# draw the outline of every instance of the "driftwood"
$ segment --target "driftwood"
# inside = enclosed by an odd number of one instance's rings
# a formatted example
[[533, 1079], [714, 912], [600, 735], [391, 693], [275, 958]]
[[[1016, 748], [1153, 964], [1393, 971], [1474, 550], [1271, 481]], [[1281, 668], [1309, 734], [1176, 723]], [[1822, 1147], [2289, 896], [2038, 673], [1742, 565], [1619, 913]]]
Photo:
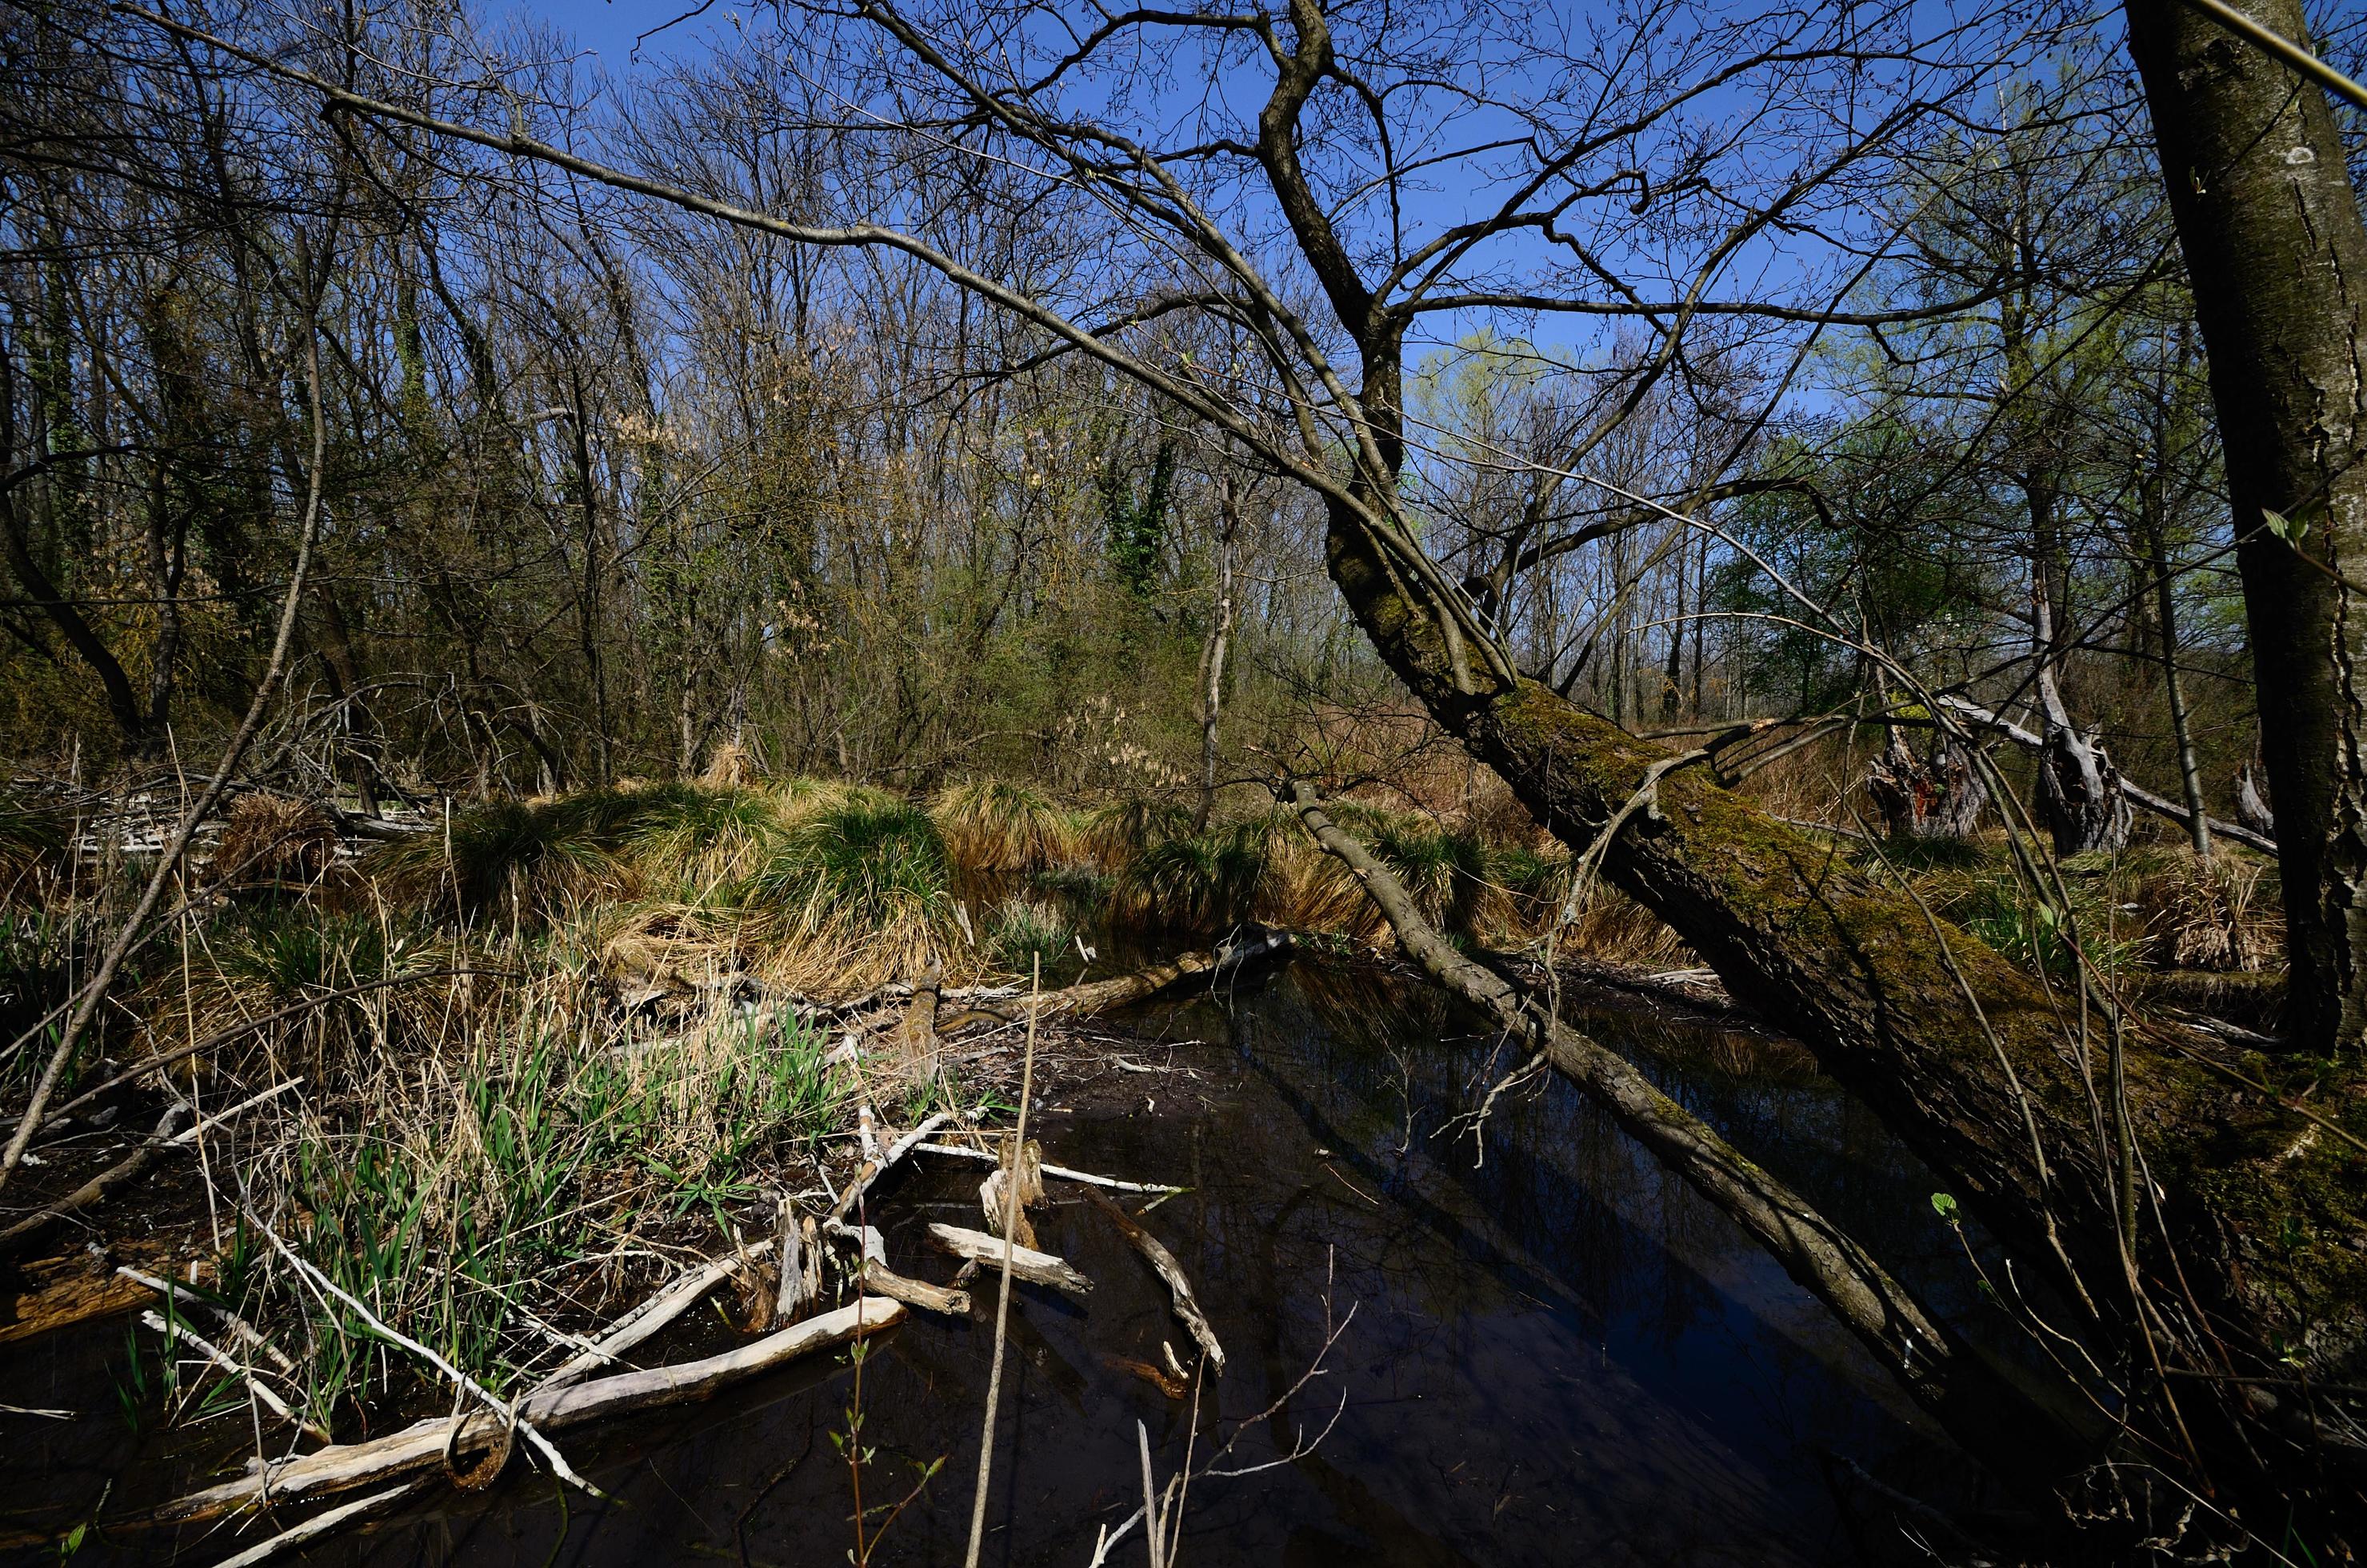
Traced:
[[1040, 1146], [1032, 1139], [1020, 1147], [1015, 1162], [1016, 1178], [1015, 1204], [1013, 1190], [1014, 1163], [1009, 1156], [1011, 1140], [1004, 1139], [1004, 1153], [994, 1171], [979, 1187], [980, 1201], [989, 1232], [999, 1236], [1005, 1233], [1005, 1215], [1009, 1216], [1011, 1238], [1023, 1247], [1036, 1248], [1037, 1237], [1026, 1210], [1044, 1199]]
[[968, 1317], [972, 1302], [967, 1291], [936, 1286], [897, 1274], [881, 1262], [866, 1257], [862, 1267], [862, 1281], [866, 1290], [919, 1309], [951, 1315]]
[[425, 1488], [427, 1481], [413, 1481], [330, 1509], [222, 1561], [215, 1568], [250, 1568], [281, 1552], [326, 1537], [358, 1517], [395, 1503]]
[[142, 1312], [142, 1323], [155, 1332], [189, 1347], [219, 1369], [242, 1380], [252, 1392], [257, 1402], [281, 1421], [295, 1427], [323, 1445], [332, 1441], [329, 1433], [316, 1423], [299, 1415], [253, 1371], [184, 1324], [169, 1321], [152, 1310]]
[[160, 1153], [172, 1146], [174, 1130], [187, 1109], [187, 1104], [178, 1102], [168, 1108], [151, 1133], [122, 1159], [59, 1200], [0, 1231], [0, 1259], [12, 1256], [38, 1240], [65, 1218], [95, 1207], [138, 1176]]
[[[1186, 1189], [1163, 1184], [1132, 1182], [1076, 1170], [1045, 1162], [1039, 1168], [1042, 1176], [1114, 1190], [1147, 1193], [1173, 1194]], [[994, 1151], [932, 1142], [916, 1144], [919, 1152], [991, 1163], [999, 1162], [1000, 1157]]]
[[[1010, 1249], [1011, 1271], [1015, 1278], [1057, 1290], [1083, 1301], [1093, 1290], [1093, 1281], [1058, 1256], [1026, 1247], [1014, 1246]], [[1003, 1260], [1006, 1244], [1001, 1237], [933, 1221], [929, 1227], [931, 1240], [944, 1250], [967, 1260], [999, 1267]]]
[[[628, 1372], [572, 1386], [541, 1386], [517, 1403], [519, 1419], [546, 1430], [556, 1430], [638, 1410], [687, 1403], [807, 1354], [870, 1335], [900, 1323], [906, 1312], [899, 1302], [872, 1297], [712, 1357], [674, 1367]], [[282, 1502], [341, 1492], [425, 1470], [441, 1463], [448, 1445], [456, 1451], [472, 1451], [501, 1437], [500, 1418], [482, 1412], [463, 1416], [428, 1419], [371, 1442], [332, 1447], [183, 1497], [143, 1517], [152, 1523], [210, 1519], [270, 1500]]]
[[956, 1118], [952, 1112], [942, 1111], [933, 1114], [915, 1128], [901, 1136], [881, 1154], [867, 1159], [856, 1176], [841, 1195], [829, 1214], [830, 1221], [843, 1221], [855, 1208], [857, 1202], [878, 1178], [926, 1139], [929, 1134]]
[[1116, 1203], [1089, 1188], [1084, 1196], [1102, 1210], [1169, 1287], [1175, 1314], [1199, 1346], [1219, 1377], [1227, 1365], [1224, 1352], [1180, 1264], [1167, 1248]]
[[592, 1346], [562, 1364], [537, 1385], [536, 1394], [561, 1387], [619, 1358], [623, 1353], [666, 1327], [709, 1290], [770, 1253], [774, 1244], [769, 1239], [739, 1253], [708, 1261], [655, 1294], [615, 1322]]
[[813, 1221], [801, 1215], [793, 1200], [784, 1192], [779, 1200], [779, 1231], [775, 1244], [779, 1259], [776, 1292], [770, 1324], [775, 1329], [795, 1321], [819, 1297], [819, 1249], [808, 1246], [808, 1236], [814, 1229]]
[[127, 1265], [118, 1265], [116, 1275], [144, 1286], [169, 1300], [178, 1312], [185, 1302], [194, 1302], [221, 1323], [235, 1341], [265, 1356], [280, 1372], [291, 1374], [297, 1369], [293, 1361], [270, 1340], [242, 1317], [219, 1302], [191, 1294], [188, 1288]]

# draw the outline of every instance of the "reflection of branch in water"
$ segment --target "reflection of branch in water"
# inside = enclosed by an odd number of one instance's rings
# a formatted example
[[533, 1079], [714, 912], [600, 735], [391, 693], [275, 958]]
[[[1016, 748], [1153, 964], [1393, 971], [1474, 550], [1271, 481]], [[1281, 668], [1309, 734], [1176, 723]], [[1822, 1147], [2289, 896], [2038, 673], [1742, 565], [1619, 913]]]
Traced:
[[1196, 1441], [1198, 1402], [1202, 1381], [1195, 1367], [1192, 1419], [1187, 1427], [1187, 1447], [1184, 1464], [1153, 1495], [1146, 1434], [1138, 1422], [1139, 1441], [1143, 1442], [1147, 1501], [1114, 1528], [1103, 1527], [1097, 1533], [1095, 1550], [1087, 1568], [1104, 1568], [1110, 1551], [1146, 1517], [1146, 1510], [1156, 1510], [1150, 1526], [1150, 1561], [1155, 1564], [1172, 1563], [1180, 1538], [1184, 1502], [1192, 1481], [1198, 1476], [1224, 1479], [1245, 1477], [1295, 1463], [1312, 1455], [1336, 1426], [1347, 1403], [1347, 1390], [1323, 1429], [1309, 1439], [1302, 1428], [1293, 1436], [1288, 1450], [1266, 1460], [1229, 1469], [1218, 1468], [1230, 1457], [1245, 1432], [1279, 1419], [1294, 1397], [1328, 1370], [1324, 1362], [1354, 1319], [1359, 1303], [1353, 1303], [1345, 1316], [1335, 1319], [1332, 1289], [1336, 1267], [1336, 1249], [1327, 1249], [1327, 1278], [1322, 1297], [1324, 1338], [1304, 1372], [1263, 1410], [1240, 1423], [1228, 1440], [1195, 1471], [1190, 1446]]

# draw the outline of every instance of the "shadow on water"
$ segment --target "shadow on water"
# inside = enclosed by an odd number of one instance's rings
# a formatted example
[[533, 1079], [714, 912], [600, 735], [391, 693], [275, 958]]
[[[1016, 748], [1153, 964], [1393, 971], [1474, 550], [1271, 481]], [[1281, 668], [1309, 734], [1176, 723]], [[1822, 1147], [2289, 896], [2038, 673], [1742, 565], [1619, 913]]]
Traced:
[[[1228, 1467], [1255, 1466], [1328, 1429], [1313, 1452], [1255, 1474], [1194, 1483], [1183, 1555], [1205, 1564], [1733, 1563], [1858, 1562], [1867, 1536], [1827, 1482], [1826, 1454], [1842, 1454], [1897, 1488], [1942, 1501], [1965, 1497], [1970, 1465], [1907, 1406], [1846, 1336], [1732, 1224], [1642, 1154], [1563, 1083], [1542, 1077], [1498, 1099], [1479, 1142], [1458, 1122], [1513, 1059], [1433, 994], [1365, 971], [1295, 964], [1255, 990], [1195, 1001], [1136, 1020], [1153, 1037], [1208, 1043], [1133, 1053], [1184, 1069], [1151, 1076], [1110, 1064], [1086, 1111], [1048, 1102], [1037, 1121], [1050, 1160], [1192, 1188], [1148, 1217], [1195, 1282], [1231, 1359], [1200, 1415], [1201, 1456], [1299, 1380], [1322, 1344], [1326, 1310], [1355, 1316], [1319, 1375], [1273, 1421], [1241, 1435]], [[705, 1405], [572, 1437], [570, 1457], [617, 1501], [603, 1506], [530, 1476], [459, 1506], [449, 1500], [323, 1545], [311, 1562], [629, 1564], [721, 1560], [763, 1565], [844, 1561], [852, 1539], [843, 1434], [851, 1382], [844, 1360], [791, 1370]], [[1159, 1285], [1099, 1213], [1056, 1186], [1039, 1234], [1098, 1282], [1088, 1310], [1024, 1287], [1015, 1291], [988, 1562], [1076, 1564], [1141, 1498], [1135, 1422], [1145, 1422], [1162, 1477], [1181, 1464], [1192, 1414], [1116, 1364], [1189, 1346]], [[1930, 1181], [1871, 1119], [1786, 1046], [1615, 1010], [1585, 1019], [1693, 1109], [1810, 1193], [1947, 1308], [1964, 1304], [1964, 1272], [1929, 1204]], [[963, 1554], [991, 1337], [991, 1307], [972, 1324], [919, 1316], [877, 1347], [863, 1369], [866, 1503], [895, 1500], [931, 1459], [946, 1466], [888, 1533], [873, 1562], [957, 1564]], [[7, 1421], [6, 1491], [96, 1497], [130, 1442], [110, 1409], [111, 1441]], [[929, 1219], [977, 1224], [976, 1169], [912, 1171], [874, 1210], [900, 1269], [942, 1280], [949, 1266], [921, 1244]], [[124, 1353], [121, 1324], [0, 1359], [11, 1403], [114, 1404], [86, 1362]], [[86, 1558], [211, 1561], [233, 1549], [190, 1533], [89, 1542]], [[1138, 1534], [1113, 1560], [1139, 1561]]]

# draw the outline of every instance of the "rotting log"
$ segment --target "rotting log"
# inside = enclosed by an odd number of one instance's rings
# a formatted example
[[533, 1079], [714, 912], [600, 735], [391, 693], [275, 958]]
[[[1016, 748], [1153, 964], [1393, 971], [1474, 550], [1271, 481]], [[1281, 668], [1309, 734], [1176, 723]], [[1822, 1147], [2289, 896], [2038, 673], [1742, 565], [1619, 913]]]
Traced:
[[[518, 1402], [519, 1417], [544, 1431], [554, 1431], [636, 1411], [692, 1402], [795, 1358], [890, 1328], [906, 1316], [902, 1304], [876, 1296], [815, 1317], [731, 1350], [682, 1365], [627, 1372], [586, 1382], [541, 1386]], [[177, 1499], [139, 1517], [142, 1522], [169, 1523], [213, 1518], [270, 1501], [284, 1503], [345, 1491], [426, 1470], [444, 1462], [447, 1450], [467, 1455], [500, 1439], [499, 1418], [481, 1412], [464, 1416], [429, 1419], [368, 1442], [330, 1447]]]
[[[2290, 1506], [2327, 1540], [2367, 1512], [2357, 1458], [2325, 1425], [2326, 1385], [2357, 1386], [2367, 1358], [2367, 1167], [2270, 1095], [2253, 1092], [2133, 1026], [2115, 1034], [2107, 1008], [2044, 985], [1830, 846], [1818, 844], [1535, 680], [1473, 674], [1376, 543], [1357, 508], [1332, 502], [1327, 548], [1330, 574], [1377, 651], [1447, 731], [1501, 776], [1549, 832], [1581, 850], [1659, 775], [1648, 809], [1628, 811], [1602, 861], [1607, 880], [1670, 925], [1717, 973], [1732, 997], [1809, 1045], [1824, 1068], [1895, 1131], [2029, 1271], [2043, 1271], [2087, 1319], [2061, 1324], [2100, 1355], [2126, 1424], [2124, 1438], [2064, 1483], [2083, 1493], [2074, 1511], [2135, 1514], [2141, 1529], [2206, 1488], [2277, 1531]], [[2355, 1128], [2367, 1124], [2356, 1062], [2329, 1067], [2316, 1091], [2319, 1113]], [[2142, 1502], [2147, 1466], [2172, 1472], [2166, 1501]]]

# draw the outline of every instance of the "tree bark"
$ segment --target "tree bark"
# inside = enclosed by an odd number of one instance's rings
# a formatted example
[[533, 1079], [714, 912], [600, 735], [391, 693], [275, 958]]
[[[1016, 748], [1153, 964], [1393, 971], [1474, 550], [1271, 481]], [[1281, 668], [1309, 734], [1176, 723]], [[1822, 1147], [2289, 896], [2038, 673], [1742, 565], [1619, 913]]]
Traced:
[[[2367, 574], [2367, 468], [2358, 451], [2367, 416], [2367, 241], [2332, 110], [2322, 89], [2199, 10], [2173, 0], [2125, 0], [2130, 49], [2144, 81], [2169, 203], [2193, 290], [2221, 429], [2250, 636], [2267, 776], [2275, 799], [2291, 978], [2288, 1030], [2314, 1049], [2357, 1048], [2367, 1032], [2367, 723], [2360, 687], [2367, 603], [2349, 584]], [[2252, 18], [2292, 40], [2307, 40], [2300, 0], [2241, 0]]]
[[1894, 837], [1961, 841], [1970, 838], [1988, 805], [1988, 788], [1961, 743], [1946, 731], [1935, 730], [1929, 754], [1918, 758], [1899, 730], [1893, 728], [1884, 750], [1868, 768], [1867, 790], [1889, 834]]

